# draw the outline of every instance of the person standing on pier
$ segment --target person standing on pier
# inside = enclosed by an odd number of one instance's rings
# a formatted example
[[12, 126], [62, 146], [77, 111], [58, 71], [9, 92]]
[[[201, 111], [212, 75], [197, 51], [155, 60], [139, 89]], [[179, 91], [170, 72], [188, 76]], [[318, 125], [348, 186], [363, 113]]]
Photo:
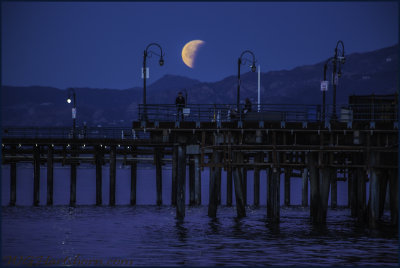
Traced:
[[175, 103], [177, 107], [177, 118], [180, 122], [181, 119], [183, 122], [183, 109], [185, 106], [185, 99], [182, 94], [182, 92], [178, 92], [178, 97], [176, 98]]
[[246, 98], [245, 101], [245, 106], [243, 112], [244, 114], [248, 114], [246, 113], [251, 112], [252, 108], [252, 104], [249, 99], [250, 98]]

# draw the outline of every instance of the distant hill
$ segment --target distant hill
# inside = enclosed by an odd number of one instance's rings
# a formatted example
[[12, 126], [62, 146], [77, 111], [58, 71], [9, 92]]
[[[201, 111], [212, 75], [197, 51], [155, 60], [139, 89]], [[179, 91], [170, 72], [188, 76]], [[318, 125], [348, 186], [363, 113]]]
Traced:
[[[38, 86], [24, 87], [2, 86], [2, 125], [7, 126], [71, 126], [71, 105], [66, 103], [66, 91], [55, 88]], [[399, 80], [398, 59], [398, 45], [366, 53], [354, 53], [346, 56], [346, 62], [342, 70], [342, 74], [337, 90], [337, 103], [347, 103], [349, 95], [373, 94], [392, 94], [398, 91]], [[80, 88], [76, 88], [78, 116], [78, 125], [82, 125], [86, 121], [89, 126], [129, 126], [133, 120], [137, 119], [138, 109], [138, 103], [142, 103], [142, 87], [135, 87], [127, 90]], [[320, 82], [323, 77], [323, 68], [324, 60], [317, 64], [297, 67], [291, 70], [272, 71], [265, 73], [261, 73], [261, 103], [321, 104], [322, 96], [320, 89]], [[166, 75], [147, 86], [147, 103], [174, 103], [177, 92], [186, 89], [188, 94], [188, 103], [208, 104], [219, 103], [236, 103], [237, 76], [229, 76], [220, 81], [213, 83], [206, 83], [181, 76], [171, 75]], [[241, 99], [248, 97], [255, 103], [257, 99], [257, 73], [246, 72], [244, 67], [241, 79]], [[327, 104], [332, 103], [332, 85], [327, 94]], [[328, 78], [330, 81], [332, 71], [328, 68]]]

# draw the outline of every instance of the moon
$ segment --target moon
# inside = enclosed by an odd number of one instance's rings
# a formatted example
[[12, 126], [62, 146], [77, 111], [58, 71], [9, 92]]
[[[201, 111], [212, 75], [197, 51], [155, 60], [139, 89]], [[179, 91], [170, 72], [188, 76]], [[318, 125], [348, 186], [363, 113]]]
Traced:
[[196, 57], [198, 50], [205, 42], [201, 40], [193, 40], [187, 43], [186, 43], [182, 50], [182, 58], [183, 62], [189, 67], [194, 69], [194, 65]]

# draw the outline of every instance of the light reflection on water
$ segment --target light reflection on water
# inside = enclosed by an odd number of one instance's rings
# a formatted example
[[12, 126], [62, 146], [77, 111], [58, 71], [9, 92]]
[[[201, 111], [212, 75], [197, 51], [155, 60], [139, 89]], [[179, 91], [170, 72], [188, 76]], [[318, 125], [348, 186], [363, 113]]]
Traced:
[[236, 211], [234, 207], [219, 207], [217, 220], [207, 217], [207, 206], [187, 207], [185, 221], [175, 220], [175, 207], [143, 205], [134, 207], [126, 206], [107, 207], [83, 206], [72, 208], [65, 206], [43, 207], [2, 207], [2, 256], [50, 256], [54, 258], [76, 257], [82, 259], [117, 259], [132, 260], [134, 266], [145, 265], [163, 266], [168, 265], [206, 266], [221, 265], [374, 265], [384, 264], [398, 265], [398, 248], [397, 229], [386, 228], [372, 232], [366, 228], [356, 226], [348, 209], [328, 210], [327, 226], [313, 226], [309, 219], [309, 210], [299, 207], [281, 208], [281, 221], [278, 225], [270, 223], [265, 219], [266, 211], [265, 205], [257, 209], [247, 207], [247, 218], [235, 219]]

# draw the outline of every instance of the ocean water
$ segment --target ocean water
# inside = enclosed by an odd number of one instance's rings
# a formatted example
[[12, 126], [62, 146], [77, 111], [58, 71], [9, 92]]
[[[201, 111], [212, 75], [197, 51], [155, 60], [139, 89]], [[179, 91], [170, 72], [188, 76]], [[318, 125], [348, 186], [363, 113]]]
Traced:
[[[163, 168], [163, 206], [155, 206], [156, 197], [155, 186], [155, 170], [142, 167], [138, 169], [137, 197], [137, 206], [129, 207], [129, 170], [122, 167], [117, 169], [117, 207], [108, 207], [108, 168], [103, 168], [103, 206], [95, 207], [95, 174], [92, 168], [82, 166], [78, 168], [77, 189], [77, 208], [71, 208], [67, 205], [69, 201], [69, 168], [57, 167], [54, 172], [54, 206], [50, 207], [44, 206], [46, 198], [46, 168], [41, 168], [41, 206], [32, 208], [33, 190], [33, 171], [30, 165], [18, 166], [17, 177], [17, 207], [8, 207], [9, 195], [9, 168], [3, 165], [2, 174], [2, 265], [37, 265], [42, 266], [57, 265], [158, 266], [212, 266], [216, 265], [243, 266], [270, 265], [398, 265], [398, 230], [388, 225], [375, 231], [356, 224], [354, 219], [350, 217], [350, 210], [344, 207], [347, 203], [347, 192], [346, 183], [338, 182], [338, 209], [328, 209], [327, 225], [316, 226], [311, 223], [309, 217], [309, 208], [301, 208], [301, 179], [292, 178], [291, 203], [295, 206], [281, 207], [280, 224], [271, 224], [266, 217], [266, 193], [265, 172], [261, 174], [260, 208], [246, 207], [247, 218], [236, 219], [236, 207], [225, 207], [226, 193], [226, 176], [222, 173], [222, 206], [218, 207], [217, 218], [213, 220], [207, 216], [209, 170], [202, 171], [202, 205], [197, 207], [186, 206], [186, 217], [182, 222], [175, 219], [176, 209], [170, 206], [171, 169]], [[252, 172], [249, 170], [247, 191], [249, 205], [253, 201]], [[386, 210], [383, 220], [389, 223], [390, 215]], [[281, 180], [281, 205], [283, 202], [283, 180]]]
[[73, 208], [66, 206], [42, 207], [2, 207], [2, 245], [3, 265], [36, 265], [45, 266], [50, 264], [67, 265], [100, 265], [141, 266], [151, 265], [156, 266], [206, 266], [225, 265], [229, 266], [284, 265], [398, 265], [398, 242], [396, 229], [386, 228], [373, 231], [357, 226], [349, 215], [349, 209], [329, 210], [326, 226], [313, 226], [309, 220], [309, 210], [298, 207], [281, 208], [281, 221], [278, 225], [269, 223], [265, 217], [266, 207], [256, 209], [247, 206], [247, 217], [240, 219], [235, 218], [235, 208], [222, 206], [218, 210], [218, 219], [207, 218], [207, 206], [187, 207], [185, 221], [175, 220], [175, 208], [168, 206], [158, 207], [154, 205], [104, 207], [84, 206]]

